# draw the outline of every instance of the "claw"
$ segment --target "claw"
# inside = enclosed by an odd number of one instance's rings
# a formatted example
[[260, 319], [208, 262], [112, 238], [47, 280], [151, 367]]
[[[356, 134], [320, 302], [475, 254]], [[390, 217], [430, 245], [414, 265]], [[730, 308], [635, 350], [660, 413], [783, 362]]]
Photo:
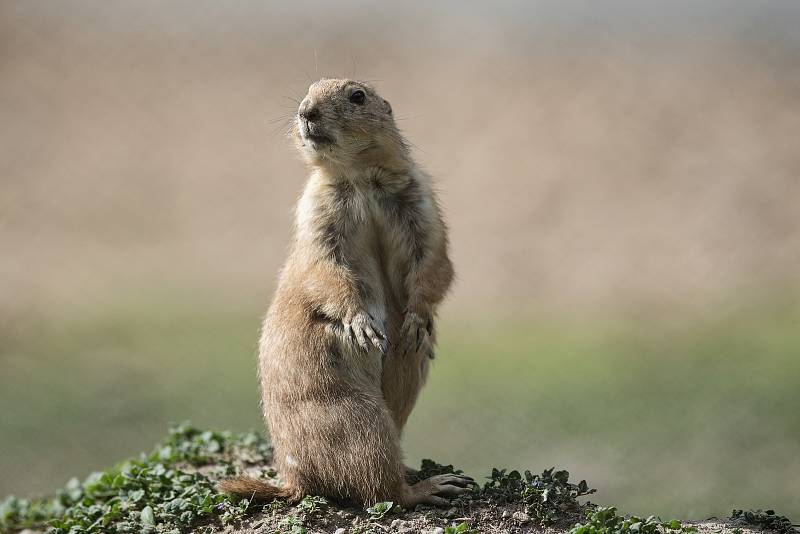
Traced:
[[354, 340], [354, 335], [352, 327], [353, 326], [349, 323], [345, 323], [344, 326], [345, 337], [350, 340]]
[[453, 479], [448, 479], [440, 483], [446, 485], [454, 485], [460, 487], [464, 487], [475, 484], [475, 480], [470, 477], [463, 475], [453, 475]]
[[448, 484], [443, 484], [438, 486], [437, 485], [436, 493], [437, 495], [454, 496], [460, 495], [469, 491], [469, 488]]
[[373, 347], [386, 357], [389, 345], [387, 337], [381, 326], [370, 313], [363, 311], [349, 314], [347, 319], [343, 322], [345, 339], [360, 347], [363, 351], [368, 352], [372, 351]]
[[412, 488], [417, 489], [426, 496], [423, 502], [439, 505], [449, 505], [448, 501], [444, 498], [453, 498], [470, 491], [469, 486], [475, 484], [471, 478], [465, 475], [447, 474], [433, 476], [414, 485]]
[[453, 473], [444, 473], [446, 474], [437, 475], [433, 476], [428, 479], [433, 483], [438, 485], [445, 484], [466, 484], [470, 482], [475, 482], [472, 478], [467, 476]]
[[365, 337], [363, 329], [359, 326], [357, 326], [353, 329], [355, 334], [356, 340], [359, 346], [366, 351], [368, 350], [369, 346]]
[[450, 502], [447, 499], [433, 495], [429, 495], [425, 497], [427, 503], [435, 506], [446, 507], [450, 506]]
[[369, 318], [370, 316], [371, 324], [371, 328], [376, 335], [381, 338], [385, 340], [387, 339], [385, 332], [378, 327], [375, 319], [372, 315], [368, 313]]

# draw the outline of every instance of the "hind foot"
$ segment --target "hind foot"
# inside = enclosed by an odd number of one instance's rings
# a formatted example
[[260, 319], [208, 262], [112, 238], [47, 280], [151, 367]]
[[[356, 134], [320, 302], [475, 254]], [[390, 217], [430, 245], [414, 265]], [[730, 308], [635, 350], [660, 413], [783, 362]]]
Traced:
[[443, 474], [430, 477], [410, 487], [414, 495], [415, 504], [429, 504], [437, 506], [449, 506], [449, 502], [448, 498], [453, 498], [470, 491], [470, 486], [475, 485], [475, 481], [470, 477], [464, 475], [450, 474]]

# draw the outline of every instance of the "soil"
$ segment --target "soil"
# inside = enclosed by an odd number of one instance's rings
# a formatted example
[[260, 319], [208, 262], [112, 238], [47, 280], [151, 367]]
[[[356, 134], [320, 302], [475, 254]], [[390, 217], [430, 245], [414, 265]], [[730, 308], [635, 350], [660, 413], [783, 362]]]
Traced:
[[[542, 526], [525, 514], [523, 506], [518, 504], [497, 505], [472, 501], [470, 508], [434, 509], [420, 506], [416, 510], [388, 515], [380, 519], [374, 519], [360, 509], [334, 506], [306, 516], [302, 524], [308, 533], [360, 534], [377, 533], [401, 533], [444, 534], [446, 527], [456, 527], [464, 522], [473, 532], [505, 534], [540, 533], [566, 533], [577, 522], [582, 519], [578, 516], [565, 519], [554, 525]], [[287, 507], [281, 510], [254, 515], [238, 527], [227, 528], [224, 532], [232, 534], [263, 534], [279, 532], [292, 532], [288, 519], [294, 512], [293, 508]], [[688, 522], [684, 524], [696, 526], [699, 534], [752, 534], [769, 531], [757, 529], [731, 520], [712, 519], [699, 522]]]

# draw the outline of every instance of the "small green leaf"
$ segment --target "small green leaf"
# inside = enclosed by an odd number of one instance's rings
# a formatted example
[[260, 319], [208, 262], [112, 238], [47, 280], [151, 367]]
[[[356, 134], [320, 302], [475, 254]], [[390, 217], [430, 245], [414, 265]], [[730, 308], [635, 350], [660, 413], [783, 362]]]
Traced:
[[394, 504], [392, 501], [386, 501], [384, 502], [377, 502], [374, 506], [367, 508], [367, 512], [374, 518], [379, 519], [383, 517], [393, 508]]
[[155, 518], [154, 513], [152, 507], [148, 505], [141, 511], [140, 516], [140, 520], [143, 525], [148, 526], [155, 526]]

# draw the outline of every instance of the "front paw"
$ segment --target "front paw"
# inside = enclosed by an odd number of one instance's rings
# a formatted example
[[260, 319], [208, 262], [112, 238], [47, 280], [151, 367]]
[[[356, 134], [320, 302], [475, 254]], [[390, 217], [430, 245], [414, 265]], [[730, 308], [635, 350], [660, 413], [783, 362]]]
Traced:
[[381, 353], [385, 355], [388, 349], [388, 340], [383, 328], [371, 315], [363, 311], [359, 311], [348, 315], [343, 322], [345, 339], [360, 346], [365, 351], [370, 351], [372, 346], [378, 349]]
[[422, 353], [433, 359], [433, 343], [431, 338], [433, 326], [432, 318], [426, 314], [422, 314], [411, 311], [407, 311], [404, 317], [404, 321], [400, 333], [399, 354], [404, 356], [410, 353]]

